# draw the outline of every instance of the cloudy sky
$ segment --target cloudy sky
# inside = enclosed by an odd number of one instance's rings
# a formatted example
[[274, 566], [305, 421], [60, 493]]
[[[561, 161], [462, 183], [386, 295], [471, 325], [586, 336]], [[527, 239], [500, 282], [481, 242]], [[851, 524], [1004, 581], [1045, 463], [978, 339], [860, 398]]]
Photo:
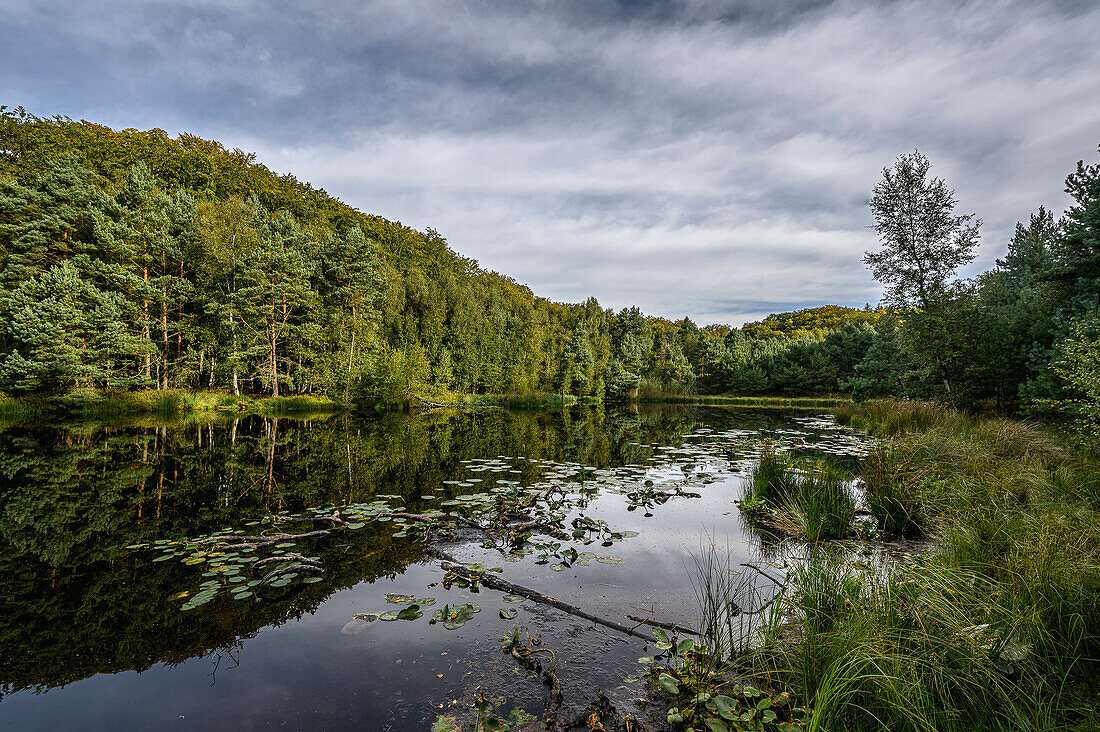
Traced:
[[977, 272], [1003, 253], [1012, 227], [1042, 203], [1059, 211], [1066, 207], [1063, 180], [1078, 159], [1096, 160], [1100, 129], [1100, 4], [1093, 2], [833, 2], [813, 0], [540, 0], [396, 0], [373, 2], [286, 0], [0, 0], [0, 104], [119, 126], [186, 131], [256, 152], [267, 166], [319, 185], [359, 209], [442, 233], [455, 249], [555, 300], [577, 301], [591, 295], [607, 306], [639, 305], [650, 314], [736, 324], [772, 312], [826, 303], [876, 303], [882, 291], [860, 263], [863, 250], [876, 246], [866, 201], [871, 188], [896, 155], [919, 147], [958, 194], [961, 208], [985, 219]]

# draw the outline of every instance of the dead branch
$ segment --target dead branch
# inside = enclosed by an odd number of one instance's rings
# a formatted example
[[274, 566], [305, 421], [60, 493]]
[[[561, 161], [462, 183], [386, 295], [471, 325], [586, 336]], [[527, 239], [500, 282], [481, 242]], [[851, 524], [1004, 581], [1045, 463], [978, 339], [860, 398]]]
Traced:
[[522, 586], [514, 584], [494, 575], [475, 570], [459, 562], [442, 550], [434, 546], [428, 546], [424, 549], [426, 553], [443, 561], [443, 568], [474, 579], [484, 586], [511, 594], [522, 596], [539, 603], [551, 606], [570, 614], [614, 630], [648, 641], [653, 639], [629, 626], [596, 615], [577, 607]]
[[296, 553], [288, 553], [283, 555], [269, 557], [256, 562], [252, 565], [254, 569], [266, 564], [274, 562], [286, 562], [284, 561], [294, 562], [305, 565], [311, 565], [319, 568], [323, 567], [322, 563], [318, 561]]
[[252, 536], [232, 534], [218, 535], [199, 539], [194, 543], [215, 543], [229, 549], [253, 549], [262, 548], [283, 541], [293, 541], [330, 535], [330, 530], [324, 529], [298, 534], [279, 534]]
[[693, 635], [697, 637], [702, 637], [701, 633], [688, 627], [672, 623], [649, 619], [645, 619], [631, 615], [626, 615], [627, 618], [638, 623], [671, 631], [684, 634]]
[[304, 572], [323, 573], [323, 568], [314, 564], [297, 563], [286, 567], [278, 568], [268, 573], [261, 579], [261, 583], [265, 583], [279, 576], [291, 573]]

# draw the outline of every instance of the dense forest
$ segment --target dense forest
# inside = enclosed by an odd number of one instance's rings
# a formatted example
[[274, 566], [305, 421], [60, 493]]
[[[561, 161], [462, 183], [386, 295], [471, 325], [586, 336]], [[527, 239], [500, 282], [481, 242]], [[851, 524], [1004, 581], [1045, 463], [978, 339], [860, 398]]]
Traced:
[[736, 329], [648, 317], [635, 307], [613, 312], [596, 303], [560, 304], [535, 296], [530, 289], [455, 252], [435, 230], [419, 231], [375, 215], [365, 214], [290, 175], [276, 175], [248, 153], [185, 133], [173, 138], [162, 130], [120, 130], [60, 117], [46, 119], [0, 106], [0, 389], [11, 395], [64, 393], [84, 389], [214, 389], [240, 393], [323, 394], [345, 401], [398, 399], [403, 393], [558, 393], [613, 400], [668, 394], [896, 395], [946, 400], [958, 406], [987, 405], [1010, 411], [1072, 406], [1087, 411], [1097, 398], [1097, 316], [1100, 305], [1100, 165], [1080, 162], [1065, 182], [1074, 204], [1059, 218], [1042, 206], [1017, 227], [1006, 254], [993, 269], [967, 281], [955, 279], [957, 269], [973, 259], [980, 221], [955, 214], [955, 195], [928, 173], [928, 160], [918, 153], [902, 156], [875, 189], [871, 204], [884, 249], [864, 259], [887, 289], [881, 308], [828, 306], [778, 314]]

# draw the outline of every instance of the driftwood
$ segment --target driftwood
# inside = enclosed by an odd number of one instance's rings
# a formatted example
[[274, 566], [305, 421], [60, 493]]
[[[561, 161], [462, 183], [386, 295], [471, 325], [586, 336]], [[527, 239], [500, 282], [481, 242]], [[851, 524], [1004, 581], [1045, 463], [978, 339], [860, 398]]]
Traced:
[[635, 627], [631, 627], [596, 615], [585, 610], [548, 596], [526, 587], [514, 584], [492, 574], [477, 571], [458, 561], [438, 547], [429, 545], [424, 549], [427, 554], [441, 560], [443, 568], [466, 577], [476, 579], [481, 585], [511, 594], [525, 597], [541, 604], [552, 606], [565, 612], [611, 629], [648, 641], [653, 641], [652, 637], [638, 631]]
[[274, 570], [265, 575], [260, 582], [266, 582], [279, 576], [291, 573], [306, 572], [323, 573], [323, 568], [314, 564], [296, 564]]
[[331, 516], [297, 517], [287, 516], [277, 516], [274, 523], [293, 522], [304, 522], [311, 523], [327, 521], [340, 526], [346, 526], [347, 522], [341, 518], [336, 513]]
[[549, 695], [546, 705], [544, 718], [545, 729], [555, 731], [564, 729], [564, 720], [560, 717], [559, 712], [564, 700], [560, 682], [552, 665], [543, 669], [541, 662], [534, 654], [547, 649], [527, 649], [520, 645], [517, 638], [513, 637], [511, 643], [503, 648], [529, 673], [536, 676], [541, 674], [543, 681], [549, 688]]
[[[388, 516], [391, 518], [404, 518], [405, 521], [414, 521], [423, 524], [429, 524], [432, 522], [439, 522], [443, 519], [438, 516], [434, 517], [416, 513], [406, 513], [402, 511], [384, 511], [377, 516]], [[483, 525], [463, 516], [447, 516], [448, 520], [457, 524], [461, 524], [467, 528], [475, 528], [482, 532], [488, 533]], [[373, 521], [377, 521], [376, 515]]]
[[[760, 607], [753, 610], [746, 610], [735, 604], [738, 614], [747, 615], [753, 615], [763, 613], [782, 596], [782, 592], [777, 592], [765, 603]], [[756, 565], [751, 563], [741, 563], [740, 565], [755, 571], [781, 589], [785, 589], [787, 584], [772, 576]]]
[[296, 553], [287, 553], [282, 555], [269, 557], [258, 561], [253, 564], [253, 568], [259, 567], [265, 564], [276, 562], [284, 562], [289, 561], [311, 565], [320, 568], [324, 566], [320, 562]]
[[278, 534], [253, 536], [230, 534], [212, 536], [201, 539], [195, 543], [216, 543], [230, 549], [254, 549], [263, 548], [280, 542], [322, 537], [330, 534], [330, 530], [322, 529], [299, 534]]
[[685, 626], [667, 622], [651, 619], [647, 619], [627, 614], [627, 618], [638, 623], [667, 630], [670, 630], [674, 632], [702, 637], [700, 632]]
[[415, 403], [429, 410], [446, 409], [456, 405], [451, 405], [433, 402], [418, 395], [410, 389], [406, 389], [403, 395], [406, 403], [410, 404]]
[[613, 732], [646, 732], [645, 727], [631, 716], [622, 716], [601, 690], [595, 700], [569, 721], [560, 715], [564, 700], [561, 684], [552, 665], [544, 667], [541, 661], [535, 654], [544, 651], [553, 654], [550, 649], [528, 649], [520, 644], [516, 636], [504, 649], [530, 674], [541, 677], [549, 692], [545, 707], [544, 728], [547, 732], [567, 732], [574, 730]]

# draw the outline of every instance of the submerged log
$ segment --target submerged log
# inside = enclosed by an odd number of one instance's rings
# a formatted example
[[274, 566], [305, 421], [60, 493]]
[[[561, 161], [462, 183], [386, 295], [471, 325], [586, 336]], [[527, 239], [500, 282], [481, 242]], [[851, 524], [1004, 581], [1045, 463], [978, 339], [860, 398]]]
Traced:
[[459, 562], [450, 555], [437, 547], [429, 545], [424, 549], [427, 554], [441, 560], [443, 568], [464, 576], [468, 579], [473, 578], [484, 586], [511, 594], [525, 597], [539, 603], [551, 606], [573, 615], [614, 630], [651, 642], [653, 638], [632, 627], [598, 616], [583, 609], [543, 594], [529, 588], [514, 584], [492, 574], [481, 572]]

